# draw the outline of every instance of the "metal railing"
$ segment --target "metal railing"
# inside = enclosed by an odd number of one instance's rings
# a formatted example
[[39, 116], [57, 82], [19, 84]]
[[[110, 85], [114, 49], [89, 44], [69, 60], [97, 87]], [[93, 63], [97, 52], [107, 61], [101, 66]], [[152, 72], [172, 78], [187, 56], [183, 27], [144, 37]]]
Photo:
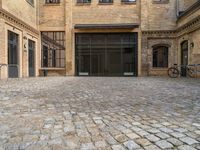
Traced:
[[182, 73], [186, 75], [183, 76], [188, 76], [192, 78], [195, 78], [200, 77], [200, 64], [194, 64], [184, 65], [180, 65], [174, 64], [173, 66], [168, 69], [168, 74], [170, 77], [175, 78], [179, 77]]
[[199, 75], [200, 77], [200, 64], [189, 64], [191, 65], [187, 65], [187, 68], [190, 74], [191, 75], [193, 76], [191, 77], [196, 77], [196, 79]]

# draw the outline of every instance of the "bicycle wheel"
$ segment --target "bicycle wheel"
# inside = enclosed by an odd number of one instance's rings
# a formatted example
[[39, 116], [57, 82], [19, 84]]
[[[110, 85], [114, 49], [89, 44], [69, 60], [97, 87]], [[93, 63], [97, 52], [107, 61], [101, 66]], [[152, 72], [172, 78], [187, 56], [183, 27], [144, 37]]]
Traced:
[[187, 74], [190, 78], [194, 78], [195, 76], [195, 70], [191, 68], [187, 68]]
[[168, 69], [168, 76], [172, 78], [177, 78], [179, 75], [179, 70], [176, 68], [172, 67]]

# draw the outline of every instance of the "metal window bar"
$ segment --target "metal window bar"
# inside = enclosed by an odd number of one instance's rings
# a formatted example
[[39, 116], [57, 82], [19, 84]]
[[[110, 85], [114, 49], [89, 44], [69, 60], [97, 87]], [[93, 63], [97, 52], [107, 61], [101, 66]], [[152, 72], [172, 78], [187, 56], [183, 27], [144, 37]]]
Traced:
[[64, 68], [65, 66], [65, 32], [42, 32], [42, 62], [41, 66], [45, 68]]

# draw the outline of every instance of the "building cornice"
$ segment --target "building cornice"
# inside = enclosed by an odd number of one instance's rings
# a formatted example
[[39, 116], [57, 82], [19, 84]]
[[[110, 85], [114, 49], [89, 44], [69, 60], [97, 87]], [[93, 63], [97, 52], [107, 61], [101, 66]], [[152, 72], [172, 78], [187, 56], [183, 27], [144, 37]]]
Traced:
[[176, 29], [177, 34], [181, 35], [181, 32], [183, 35], [184, 32], [188, 32], [195, 29], [195, 27], [199, 26], [200, 24], [200, 16], [197, 16], [197, 17], [191, 20], [185, 24], [181, 26]]
[[0, 18], [2, 18], [9, 22], [14, 24], [30, 32], [31, 32], [36, 35], [39, 35], [39, 31], [26, 23], [23, 21], [19, 19], [7, 11], [1, 8], [0, 9]]
[[156, 34], [174, 34], [175, 32], [175, 30], [145, 30], [141, 32], [145, 35], [146, 34], [153, 34], [151, 35]]
[[199, 9], [200, 9], [200, 0], [199, 0], [195, 3], [181, 14], [182, 15], [178, 16], [178, 18], [177, 22], [181, 19], [190, 14], [191, 14]]
[[142, 34], [145, 35], [151, 36], [154, 37], [159, 37], [157, 36], [164, 37], [162, 36], [166, 37], [170, 37], [170, 38], [175, 36], [176, 37], [183, 35], [187, 33], [190, 33], [200, 28], [200, 16], [197, 16], [197, 17], [191, 20], [185, 24], [181, 26], [176, 28], [177, 29], [171, 30], [150, 30], [142, 31]]

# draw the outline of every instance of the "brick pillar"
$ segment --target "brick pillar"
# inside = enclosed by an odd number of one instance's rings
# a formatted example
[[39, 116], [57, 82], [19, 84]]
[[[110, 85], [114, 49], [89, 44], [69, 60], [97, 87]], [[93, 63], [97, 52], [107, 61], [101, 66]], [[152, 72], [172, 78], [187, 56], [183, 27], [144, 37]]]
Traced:
[[[7, 53], [6, 44], [5, 46], [7, 39], [6, 41], [7, 36], [4, 35], [6, 35], [5, 32], [5, 23], [3, 19], [0, 19], [0, 64], [6, 64], [8, 63], [8, 59], [6, 53], [7, 55]], [[1, 70], [0, 75], [1, 79], [6, 79], [8, 76], [7, 72], [7, 68], [8, 67], [5, 66], [1, 67]]]
[[73, 1], [71, 1], [65, 0], [65, 25], [66, 41], [66, 75], [74, 75], [74, 56], [73, 53], [74, 55], [73, 41], [74, 43], [73, 36], [74, 38], [73, 34], [72, 17], [72, 5]]
[[24, 32], [22, 35], [22, 40], [23, 38], [22, 42], [23, 40], [22, 51], [22, 77], [28, 77], [28, 42], [27, 33]]

